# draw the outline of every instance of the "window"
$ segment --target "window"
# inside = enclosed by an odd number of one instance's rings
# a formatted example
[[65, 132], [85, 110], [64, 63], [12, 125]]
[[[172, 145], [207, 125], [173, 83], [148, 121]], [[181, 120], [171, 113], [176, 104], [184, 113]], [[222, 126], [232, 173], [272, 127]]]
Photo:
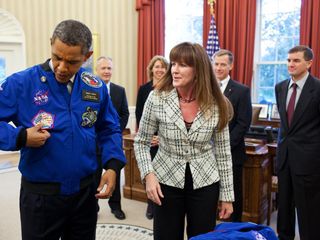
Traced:
[[166, 14], [165, 19], [165, 55], [168, 60], [170, 51], [173, 47], [179, 43], [187, 41], [196, 42], [202, 45], [203, 21], [203, 0], [191, 0], [187, 1], [175, 0], [165, 0], [165, 10]]
[[4, 80], [6, 76], [6, 71], [5, 73], [6, 68], [5, 63], [5, 57], [4, 59], [1, 55], [0, 58], [0, 88], [1, 86], [1, 85]]
[[254, 92], [253, 96], [255, 102], [271, 104], [275, 102], [274, 87], [277, 83], [290, 77], [287, 72], [287, 51], [294, 46], [299, 44], [300, 24], [300, 14], [301, 0], [259, 0], [257, 7], [257, 26], [256, 35], [255, 58]]
[[[253, 102], [259, 103], [270, 104], [275, 103], [274, 86], [279, 82], [288, 78], [287, 65], [287, 51], [294, 46], [299, 44], [300, 24], [300, 16], [301, 0], [257, 0], [256, 34], [254, 63], [253, 90], [252, 94]], [[203, 0], [188, 0], [184, 1], [174, 0], [167, 0], [165, 3], [166, 10], [165, 25], [165, 56], [168, 58], [171, 48], [180, 42], [187, 41], [202, 43]]]

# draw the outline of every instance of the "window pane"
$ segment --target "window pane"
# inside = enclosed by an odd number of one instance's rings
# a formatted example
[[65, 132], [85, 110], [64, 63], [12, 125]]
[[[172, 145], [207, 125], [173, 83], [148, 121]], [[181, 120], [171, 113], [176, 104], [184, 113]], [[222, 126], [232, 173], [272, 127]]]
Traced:
[[256, 17], [259, 21], [257, 26], [261, 28], [257, 31], [259, 41], [256, 42], [257, 45], [255, 49], [260, 49], [255, 54], [256, 65], [255, 69], [257, 69], [254, 78], [256, 88], [253, 101], [261, 102], [275, 102], [274, 93], [274, 85], [279, 82], [284, 80], [289, 77], [286, 64], [288, 51], [294, 46], [299, 45], [300, 14], [301, 0], [259, 0], [261, 4], [260, 15]]
[[270, 64], [271, 65], [268, 64], [264, 65], [259, 65], [258, 69], [259, 73], [259, 87], [271, 87], [275, 84], [274, 83], [275, 66]]
[[172, 0], [165, 0], [165, 8], [166, 13], [165, 20], [165, 56], [168, 58], [170, 50], [178, 43], [188, 41], [192, 42], [196, 42], [202, 45], [203, 21], [203, 0], [192, 0], [188, 1]]
[[5, 59], [6, 58], [0, 57], [0, 87], [1, 85], [1, 84], [5, 78], [6, 76], [6, 70], [5, 72], [6, 68]]
[[278, 39], [277, 46], [277, 56], [276, 61], [286, 61], [288, 54], [289, 49], [291, 49], [293, 45], [292, 42], [292, 37], [281, 37]]
[[276, 55], [276, 41], [274, 40], [269, 39], [267, 40], [261, 40], [261, 61], [275, 61]]
[[[279, 3], [279, 12], [292, 12], [297, 10], [298, 9], [300, 10], [301, 5], [301, 1], [299, 0], [280, 0]], [[273, 1], [269, 1], [272, 2], [275, 0], [271, 0]], [[279, 1], [277, 0], [275, 1], [277, 2]]]
[[261, 39], [272, 39], [278, 36], [279, 35], [278, 30], [278, 14], [265, 14], [267, 15], [262, 15], [261, 20]]
[[287, 70], [287, 64], [278, 64], [276, 67], [276, 82], [275, 84], [289, 78], [290, 77]]
[[269, 14], [277, 12], [277, 8], [278, 0], [269, 0], [267, 1], [261, 1], [261, 14]]
[[275, 103], [275, 97], [274, 88], [270, 88], [264, 87], [265, 88], [260, 88], [258, 99], [258, 103], [266, 103], [270, 104], [271, 103]]

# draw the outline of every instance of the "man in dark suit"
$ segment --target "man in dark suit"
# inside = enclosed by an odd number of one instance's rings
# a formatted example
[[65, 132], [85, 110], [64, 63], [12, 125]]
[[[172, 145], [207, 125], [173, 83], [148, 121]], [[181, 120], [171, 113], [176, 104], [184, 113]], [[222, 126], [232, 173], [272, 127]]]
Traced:
[[320, 193], [320, 80], [310, 75], [308, 71], [312, 64], [313, 54], [311, 49], [306, 46], [297, 46], [289, 50], [287, 63], [290, 79], [278, 83], [275, 87], [276, 98], [281, 122], [278, 140], [277, 162], [278, 184], [278, 210], [277, 229], [280, 240], [287, 239], [293, 240], [295, 235], [295, 208], [297, 211], [297, 215], [299, 228], [300, 238], [304, 240], [310, 240], [319, 239]]
[[[111, 58], [102, 56], [97, 59], [97, 63], [96, 70], [98, 76], [104, 81], [107, 86], [113, 104], [119, 116], [120, 120], [120, 126], [122, 132], [128, 123], [129, 113], [127, 100], [125, 90], [124, 88], [118, 85], [111, 82], [110, 80], [112, 76], [113, 67], [113, 63]], [[116, 218], [122, 220], [126, 218], [125, 214], [121, 207], [120, 181], [120, 172], [117, 176], [115, 189], [113, 193], [108, 202], [112, 212]]]
[[250, 93], [250, 89], [246, 86], [230, 79], [229, 73], [233, 67], [233, 54], [227, 50], [221, 49], [215, 53], [212, 60], [214, 72], [219, 82], [220, 80], [220, 87], [226, 97], [228, 98], [232, 105], [234, 110], [234, 115], [232, 119], [229, 123], [230, 141], [233, 165], [233, 179], [235, 199], [233, 203], [233, 212], [231, 216], [231, 221], [236, 222], [241, 222], [243, 208], [242, 183], [243, 162], [245, 161], [246, 157], [244, 137], [250, 126], [252, 115], [252, 109]]

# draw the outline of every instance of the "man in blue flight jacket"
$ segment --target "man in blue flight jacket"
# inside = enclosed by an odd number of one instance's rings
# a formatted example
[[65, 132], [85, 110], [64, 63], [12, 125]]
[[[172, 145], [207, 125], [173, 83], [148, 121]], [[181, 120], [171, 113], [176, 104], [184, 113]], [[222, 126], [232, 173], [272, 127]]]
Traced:
[[[41, 65], [37, 65], [12, 75], [5, 80], [0, 89], [0, 150], [21, 150], [19, 169], [22, 175], [20, 197], [20, 209], [22, 233], [22, 240], [58, 239], [67, 240], [94, 240], [97, 217], [96, 206], [96, 198], [107, 198], [111, 196], [115, 186], [116, 174], [124, 166], [126, 161], [122, 149], [122, 139], [118, 116], [112, 105], [106, 86], [98, 79], [80, 67], [91, 55], [92, 34], [86, 25], [74, 20], [65, 20], [57, 25], [51, 38], [51, 58]], [[97, 190], [95, 186], [94, 175], [97, 169], [96, 148], [96, 138], [101, 149], [104, 171]], [[13, 121], [16, 127], [7, 123]]]

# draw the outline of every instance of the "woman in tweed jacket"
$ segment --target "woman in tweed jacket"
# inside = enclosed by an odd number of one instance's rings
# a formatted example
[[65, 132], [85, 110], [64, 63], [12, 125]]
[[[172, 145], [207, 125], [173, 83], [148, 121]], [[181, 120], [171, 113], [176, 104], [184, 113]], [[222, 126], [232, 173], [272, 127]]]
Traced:
[[[187, 232], [188, 238], [210, 231], [215, 227], [217, 205], [220, 200], [219, 215], [222, 219], [228, 218], [232, 212], [232, 203], [234, 199], [232, 173], [232, 164], [229, 139], [228, 122], [232, 114], [232, 107], [221, 92], [217, 81], [214, 75], [210, 61], [205, 50], [200, 45], [185, 42], [174, 47], [170, 53], [170, 62], [169, 69], [150, 94], [146, 102], [134, 146], [136, 157], [142, 180], [146, 183], [147, 196], [155, 203], [154, 210], [154, 240], [183, 240], [185, 219], [187, 219]], [[155, 158], [151, 162], [150, 145], [154, 132], [158, 132], [159, 140], [159, 148]]]

